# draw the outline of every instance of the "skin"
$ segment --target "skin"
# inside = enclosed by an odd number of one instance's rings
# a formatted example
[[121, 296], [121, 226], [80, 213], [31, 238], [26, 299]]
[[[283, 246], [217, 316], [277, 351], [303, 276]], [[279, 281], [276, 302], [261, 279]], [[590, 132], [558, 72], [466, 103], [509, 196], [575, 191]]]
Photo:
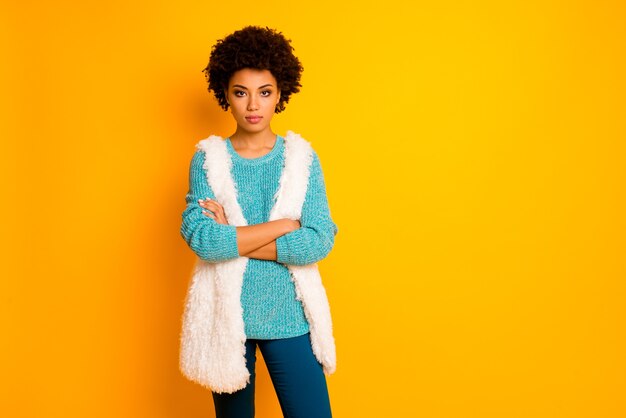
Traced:
[[[272, 130], [270, 124], [277, 104], [280, 98], [280, 92], [275, 78], [269, 70], [259, 70], [246, 68], [238, 71], [233, 74], [226, 89], [226, 95], [232, 115], [237, 124], [236, 132], [230, 136], [231, 142], [236, 152], [244, 158], [257, 158], [270, 152], [276, 142], [276, 135]], [[239, 255], [257, 259], [276, 260], [276, 238], [301, 227], [300, 221], [284, 218], [254, 225], [236, 227], [237, 231], [237, 242]], [[214, 199], [199, 200], [199, 205], [206, 209], [203, 213], [221, 224], [228, 224], [222, 205]], [[251, 115], [257, 115], [262, 117], [261, 121], [255, 124], [250, 123], [245, 117]]]

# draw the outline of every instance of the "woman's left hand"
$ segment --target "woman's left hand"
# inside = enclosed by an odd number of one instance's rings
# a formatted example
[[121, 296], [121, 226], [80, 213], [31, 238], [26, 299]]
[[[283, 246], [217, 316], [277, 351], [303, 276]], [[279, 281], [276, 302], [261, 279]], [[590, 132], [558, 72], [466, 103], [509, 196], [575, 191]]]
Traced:
[[212, 212], [209, 212], [203, 209], [202, 213], [207, 216], [212, 218], [218, 223], [227, 225], [228, 223], [222, 205], [216, 201], [208, 198], [199, 200], [199, 205], [204, 208]]

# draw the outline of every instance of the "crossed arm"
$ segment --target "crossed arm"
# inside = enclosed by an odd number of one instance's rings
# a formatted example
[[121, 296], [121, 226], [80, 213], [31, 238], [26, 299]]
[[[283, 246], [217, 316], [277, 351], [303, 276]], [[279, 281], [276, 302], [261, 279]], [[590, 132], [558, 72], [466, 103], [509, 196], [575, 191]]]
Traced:
[[[277, 252], [276, 239], [285, 234], [300, 228], [300, 221], [285, 218], [254, 225], [236, 227], [237, 237], [237, 244], [239, 255], [257, 259], [272, 260], [277, 260]], [[211, 199], [205, 199], [198, 202], [201, 207], [208, 210], [202, 210], [202, 214], [214, 219], [218, 224], [228, 225], [224, 211], [223, 206], [216, 201]]]
[[190, 169], [190, 187], [186, 198], [187, 206], [182, 215], [181, 235], [190, 247], [201, 259], [211, 262], [218, 262], [236, 258], [240, 256], [266, 260], [274, 260], [282, 264], [304, 265], [316, 262], [327, 256], [334, 244], [334, 237], [338, 231], [336, 224], [331, 219], [325, 191], [324, 181], [318, 157], [314, 154], [309, 186], [303, 206], [300, 220], [280, 219], [248, 226], [236, 226], [228, 224], [222, 206], [216, 199], [206, 180], [206, 174], [203, 168], [205, 157], [203, 151], [197, 151], [194, 155]]

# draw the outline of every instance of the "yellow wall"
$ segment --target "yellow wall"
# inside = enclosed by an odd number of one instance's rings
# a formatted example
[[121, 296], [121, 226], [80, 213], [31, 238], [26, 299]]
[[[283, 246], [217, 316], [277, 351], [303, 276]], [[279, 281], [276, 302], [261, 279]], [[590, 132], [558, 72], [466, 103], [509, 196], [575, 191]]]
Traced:
[[[272, 122], [276, 132], [297, 131], [314, 144], [323, 164], [332, 214], [340, 229], [333, 253], [320, 263], [334, 318], [339, 370], [328, 379], [334, 416], [459, 418], [626, 417], [625, 262], [625, 5], [618, 1], [512, 1], [419, 2], [383, 1], [249, 2], [124, 2], [4, 2], [0, 15], [2, 148], [0, 166], [2, 182], [1, 417], [213, 417], [211, 394], [178, 372], [178, 336], [185, 292], [194, 257], [178, 233], [194, 143], [212, 133], [228, 135], [234, 125], [206, 90], [203, 69], [214, 41], [249, 23], [276, 27], [290, 38], [305, 67], [302, 90]], [[281, 416], [273, 388], [260, 357], [257, 417]]]

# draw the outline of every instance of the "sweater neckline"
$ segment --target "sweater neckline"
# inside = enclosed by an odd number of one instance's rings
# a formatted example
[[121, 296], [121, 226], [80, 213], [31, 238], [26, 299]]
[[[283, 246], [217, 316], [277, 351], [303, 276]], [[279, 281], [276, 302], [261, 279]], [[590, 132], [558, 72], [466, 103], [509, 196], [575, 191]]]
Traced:
[[276, 135], [276, 140], [274, 145], [272, 149], [267, 153], [259, 157], [253, 158], [247, 158], [243, 157], [237, 153], [233, 146], [231, 142], [230, 137], [226, 138], [226, 142], [227, 148], [233, 159], [240, 162], [247, 164], [259, 164], [271, 159], [278, 154], [283, 146], [283, 137], [279, 135]]

